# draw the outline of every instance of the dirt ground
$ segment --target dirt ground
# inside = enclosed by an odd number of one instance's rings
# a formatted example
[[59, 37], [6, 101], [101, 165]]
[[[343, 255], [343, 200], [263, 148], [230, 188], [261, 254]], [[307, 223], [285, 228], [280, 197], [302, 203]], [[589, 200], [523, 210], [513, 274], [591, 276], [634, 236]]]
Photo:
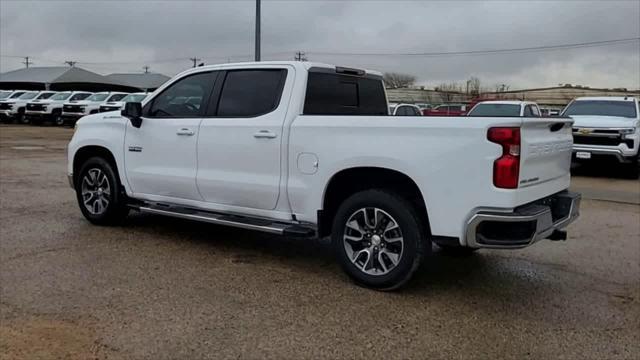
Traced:
[[0, 359], [160, 359], [253, 358], [293, 359], [312, 358], [388, 358], [639, 359], [640, 351], [640, 181], [617, 178], [605, 170], [578, 170], [572, 186], [585, 194], [580, 219], [569, 227], [569, 240], [562, 242], [543, 241], [527, 249], [515, 251], [481, 250], [471, 257], [447, 257], [436, 250], [411, 283], [399, 293], [381, 293], [353, 286], [333, 260], [326, 242], [287, 239], [258, 233], [153, 216], [132, 215], [125, 226], [110, 228], [92, 226], [82, 217], [66, 179], [66, 145], [72, 133], [71, 128], [0, 126]]

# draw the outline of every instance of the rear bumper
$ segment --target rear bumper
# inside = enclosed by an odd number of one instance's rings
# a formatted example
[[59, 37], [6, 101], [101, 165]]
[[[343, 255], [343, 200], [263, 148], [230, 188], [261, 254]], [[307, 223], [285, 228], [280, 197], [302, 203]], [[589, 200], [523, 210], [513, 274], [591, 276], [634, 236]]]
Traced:
[[467, 225], [466, 236], [467, 246], [476, 248], [513, 249], [527, 247], [542, 239], [560, 239], [566, 234], [561, 231], [578, 217], [581, 197], [579, 193], [564, 191], [548, 197], [519, 207], [508, 212], [488, 211], [479, 211], [472, 216]]

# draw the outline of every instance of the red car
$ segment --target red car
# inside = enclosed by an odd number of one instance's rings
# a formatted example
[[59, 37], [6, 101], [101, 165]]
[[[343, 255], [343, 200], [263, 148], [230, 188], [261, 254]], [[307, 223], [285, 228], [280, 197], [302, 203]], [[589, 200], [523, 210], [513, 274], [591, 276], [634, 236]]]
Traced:
[[430, 109], [423, 109], [423, 115], [428, 116], [464, 116], [468, 109], [466, 104], [442, 104]]

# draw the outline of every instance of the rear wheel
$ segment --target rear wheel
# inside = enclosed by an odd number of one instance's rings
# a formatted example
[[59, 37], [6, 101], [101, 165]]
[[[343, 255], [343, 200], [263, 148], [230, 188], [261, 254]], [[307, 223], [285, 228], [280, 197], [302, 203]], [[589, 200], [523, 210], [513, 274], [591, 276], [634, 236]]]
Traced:
[[102, 158], [98, 157], [94, 157], [87, 160], [81, 167], [80, 171], [76, 176], [74, 185], [76, 190], [77, 200], [81, 210], [86, 219], [95, 224], [102, 225], [111, 225], [120, 223], [127, 215], [129, 210], [126, 201], [126, 196], [117, 176], [115, 169], [109, 162]]
[[425, 235], [424, 226], [413, 205], [407, 200], [392, 192], [379, 189], [373, 189], [356, 193], [345, 200], [338, 209], [332, 227], [332, 242], [337, 258], [345, 272], [359, 285], [380, 290], [391, 290], [399, 288], [407, 282], [418, 268], [424, 254], [430, 251], [431, 246]]

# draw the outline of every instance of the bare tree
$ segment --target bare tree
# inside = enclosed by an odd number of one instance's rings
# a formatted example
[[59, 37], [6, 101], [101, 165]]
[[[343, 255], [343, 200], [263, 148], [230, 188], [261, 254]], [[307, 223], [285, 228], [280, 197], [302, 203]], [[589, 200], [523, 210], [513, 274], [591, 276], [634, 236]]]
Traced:
[[451, 102], [455, 98], [462, 92], [462, 88], [459, 84], [454, 82], [448, 83], [443, 83], [436, 87], [435, 88], [443, 102]]
[[469, 95], [475, 96], [479, 96], [479, 95], [481, 91], [481, 83], [479, 78], [471, 76], [466, 82], [466, 94]]
[[386, 88], [406, 88], [415, 84], [416, 79], [415, 76], [407, 74], [397, 73], [384, 73], [383, 78]]

